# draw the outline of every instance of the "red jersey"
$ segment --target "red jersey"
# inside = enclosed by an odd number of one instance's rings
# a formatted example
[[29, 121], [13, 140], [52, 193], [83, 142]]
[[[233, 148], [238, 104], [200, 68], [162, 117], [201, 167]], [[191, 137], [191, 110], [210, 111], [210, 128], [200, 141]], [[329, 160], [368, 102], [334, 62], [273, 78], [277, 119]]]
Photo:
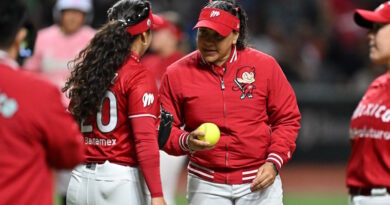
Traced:
[[369, 87], [352, 116], [350, 127], [350, 135], [352, 148], [349, 162], [347, 168], [347, 186], [366, 188], [381, 187], [390, 187], [390, 92], [389, 94], [390, 84], [389, 73], [386, 73], [375, 80]]
[[[154, 126], [160, 110], [157, 88], [154, 79], [149, 71], [139, 64], [139, 59], [132, 54], [132, 57], [118, 70], [116, 75], [112, 81], [112, 85], [106, 93], [102, 101], [101, 110], [91, 117], [82, 123], [81, 127], [87, 147], [86, 157], [88, 162], [94, 162], [103, 163], [106, 159], [113, 163], [134, 167], [140, 165], [146, 181], [153, 196], [162, 193], [160, 178], [156, 173], [159, 173], [159, 155], [156, 130]], [[141, 118], [153, 119], [150, 129], [145, 123], [145, 130], [151, 130], [152, 135], [135, 135], [131, 126], [131, 119], [143, 119]]]
[[61, 101], [61, 97], [60, 93], [56, 87], [41, 79], [33, 74], [18, 70], [0, 60], [0, 171], [1, 175], [0, 180], [0, 204], [15, 205], [25, 204], [38, 205], [48, 205], [53, 204], [53, 185], [52, 168], [61, 169], [70, 169], [84, 160], [84, 147], [79, 127], [71, 115], [67, 112]]
[[174, 53], [168, 57], [164, 58], [156, 54], [149, 54], [142, 58], [142, 63], [147, 69], [151, 71], [154, 76], [156, 82], [158, 87], [160, 87], [161, 81], [163, 75], [166, 71], [167, 67], [178, 60], [184, 56], [181, 52], [176, 52]]
[[[273, 162], [279, 169], [290, 159], [295, 148], [295, 142], [299, 128], [300, 115], [294, 93], [278, 64], [272, 57], [251, 48], [240, 50], [234, 48], [228, 61], [221, 67], [207, 64], [203, 61], [199, 51], [191, 53], [169, 67], [163, 79], [160, 91], [163, 107], [174, 115], [174, 124], [169, 140], [163, 149], [168, 153], [178, 155], [189, 154], [190, 159], [189, 172], [210, 181], [229, 184], [236, 184], [249, 183], [255, 178], [258, 168], [266, 161]], [[219, 141], [212, 150], [189, 153], [186, 140], [190, 132], [206, 121], [214, 123], [220, 128], [221, 136]], [[178, 129], [185, 124], [185, 130]]]

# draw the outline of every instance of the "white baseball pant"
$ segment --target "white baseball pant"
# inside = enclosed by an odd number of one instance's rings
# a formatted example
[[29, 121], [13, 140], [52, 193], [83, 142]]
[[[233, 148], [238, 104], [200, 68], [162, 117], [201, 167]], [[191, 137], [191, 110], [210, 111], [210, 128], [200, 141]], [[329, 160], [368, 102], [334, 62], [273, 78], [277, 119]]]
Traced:
[[144, 180], [138, 168], [134, 167], [118, 165], [107, 161], [103, 164], [83, 164], [78, 166], [73, 170], [67, 193], [67, 205], [126, 205], [130, 204], [135, 205], [145, 205]]
[[349, 199], [349, 204], [352, 205], [390, 205], [390, 195], [388, 194], [383, 194], [385, 195], [377, 196], [360, 196], [362, 195], [350, 196]]
[[187, 197], [189, 205], [208, 205], [212, 204], [235, 205], [283, 205], [283, 193], [281, 180], [279, 174], [275, 179], [274, 183], [269, 187], [265, 189], [253, 192], [251, 192], [250, 187], [250, 183], [245, 184], [233, 185], [223, 184], [210, 182], [202, 179], [197, 176], [192, 174], [188, 174], [187, 183]]
[[175, 196], [179, 179], [181, 173], [183, 169], [183, 165], [185, 164], [186, 156], [175, 156], [169, 155], [163, 151], [160, 151], [160, 172], [161, 178], [164, 197], [168, 205], [175, 205]]

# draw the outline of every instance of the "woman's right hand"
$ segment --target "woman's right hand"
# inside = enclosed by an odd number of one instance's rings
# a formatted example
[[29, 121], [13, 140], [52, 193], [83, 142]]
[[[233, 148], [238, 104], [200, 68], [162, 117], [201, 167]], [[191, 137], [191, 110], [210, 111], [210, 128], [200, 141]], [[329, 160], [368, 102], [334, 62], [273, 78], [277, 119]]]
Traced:
[[205, 134], [204, 133], [200, 131], [195, 130], [191, 132], [188, 139], [188, 146], [191, 151], [200, 151], [209, 150], [214, 148], [214, 145], [212, 145], [208, 142], [199, 140], [198, 137], [204, 137]]
[[154, 205], [167, 205], [163, 197], [155, 197], [151, 198], [151, 204]]

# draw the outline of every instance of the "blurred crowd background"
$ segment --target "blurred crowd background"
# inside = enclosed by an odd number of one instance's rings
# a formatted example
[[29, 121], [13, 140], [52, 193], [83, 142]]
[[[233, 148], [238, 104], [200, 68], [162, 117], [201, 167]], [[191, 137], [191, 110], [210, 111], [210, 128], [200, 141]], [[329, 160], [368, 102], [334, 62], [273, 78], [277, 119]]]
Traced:
[[[385, 68], [373, 66], [368, 59], [368, 48], [366, 36], [367, 31], [357, 27], [353, 21], [353, 13], [356, 8], [372, 9], [383, 1], [377, 0], [275, 0], [270, 1], [250, 0], [240, 0], [249, 15], [249, 42], [251, 46], [273, 56], [277, 59], [295, 90], [303, 117], [302, 122], [302, 129], [298, 138], [296, 154], [293, 161], [332, 162], [346, 162], [349, 153], [348, 134], [349, 119], [360, 98], [371, 81], [381, 73], [385, 72]], [[178, 15], [177, 20], [183, 31], [183, 39], [181, 47], [185, 54], [195, 49], [195, 41], [196, 31], [192, 30], [201, 8], [207, 2], [196, 0], [151, 0], [154, 12], [175, 11]], [[53, 24], [53, 8], [56, 2], [55, 0], [27, 0], [29, 7], [29, 16], [34, 26], [38, 29], [44, 28]], [[106, 11], [116, 0], [93, 0], [93, 12], [89, 14], [91, 18], [90, 25], [97, 29], [106, 22]]]

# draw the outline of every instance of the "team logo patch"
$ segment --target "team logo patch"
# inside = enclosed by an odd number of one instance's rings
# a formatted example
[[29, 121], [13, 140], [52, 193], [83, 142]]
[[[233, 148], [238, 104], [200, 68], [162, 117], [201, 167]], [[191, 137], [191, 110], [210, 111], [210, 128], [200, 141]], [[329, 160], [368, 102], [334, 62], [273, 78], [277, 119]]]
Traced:
[[152, 105], [154, 101], [154, 95], [151, 93], [145, 93], [143, 96], [142, 100], [143, 102], [143, 107], [146, 107]]
[[253, 67], [245, 66], [238, 69], [237, 70], [236, 77], [233, 81], [237, 84], [232, 87], [233, 92], [234, 91], [240, 91], [241, 93], [240, 99], [242, 100], [246, 97], [249, 99], [253, 98], [253, 92], [255, 88], [256, 88], [254, 84], [255, 80], [255, 68]]
[[10, 98], [5, 94], [4, 93], [0, 93], [0, 116], [2, 116], [5, 118], [11, 118], [15, 114], [18, 109], [18, 104], [14, 99]]
[[216, 17], [220, 16], [220, 12], [218, 11], [213, 10], [210, 14], [210, 18]]

